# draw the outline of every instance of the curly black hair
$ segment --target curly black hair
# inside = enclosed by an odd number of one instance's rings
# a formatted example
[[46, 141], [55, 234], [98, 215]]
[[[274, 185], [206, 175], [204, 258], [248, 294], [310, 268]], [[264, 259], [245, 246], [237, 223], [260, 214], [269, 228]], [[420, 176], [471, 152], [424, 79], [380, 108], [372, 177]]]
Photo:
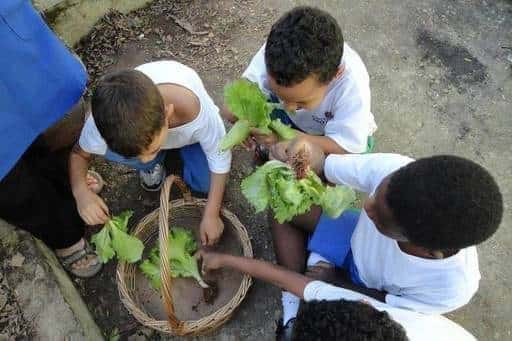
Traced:
[[501, 221], [503, 210], [503, 199], [497, 184], [489, 172], [481, 166], [470, 160], [455, 156], [447, 155], [440, 155], [421, 159], [411, 163], [391, 175], [386, 195], [386, 200], [397, 223], [401, 228], [403, 233], [413, 244], [424, 247], [430, 250], [448, 250], [459, 249], [481, 243], [492, 235], [497, 229]]
[[343, 52], [344, 41], [341, 29], [335, 19], [328, 13], [319, 9], [305, 6], [295, 8], [285, 14], [273, 25], [267, 40], [265, 50], [265, 59], [268, 72], [280, 86], [291, 86], [301, 82], [314, 73], [317, 77], [319, 82], [326, 83], [335, 77]]
[[406, 333], [402, 326], [390, 318], [386, 312], [381, 312], [377, 310], [370, 305], [357, 301], [338, 300], [334, 301], [315, 301], [303, 303], [296, 318], [293, 329], [292, 340], [297, 341], [322, 341], [327, 340], [352, 341], [356, 340], [365, 341], [387, 341], [391, 340], [396, 341], [408, 340]]

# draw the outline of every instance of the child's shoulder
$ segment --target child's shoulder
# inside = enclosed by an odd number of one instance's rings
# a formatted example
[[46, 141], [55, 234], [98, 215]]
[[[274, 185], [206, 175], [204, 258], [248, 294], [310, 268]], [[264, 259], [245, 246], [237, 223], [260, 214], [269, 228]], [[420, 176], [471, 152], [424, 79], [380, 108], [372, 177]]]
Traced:
[[340, 65], [343, 69], [343, 75], [338, 79], [337, 83], [342, 86], [351, 84], [354, 85], [368, 87], [369, 85], [369, 75], [365, 65], [358, 53], [347, 44], [345, 42], [343, 56], [340, 62]]
[[172, 83], [180, 84], [185, 81], [192, 82], [201, 81], [196, 71], [190, 67], [174, 60], [162, 60], [146, 63], [135, 67], [135, 70], [142, 72], [152, 80], [155, 84]]

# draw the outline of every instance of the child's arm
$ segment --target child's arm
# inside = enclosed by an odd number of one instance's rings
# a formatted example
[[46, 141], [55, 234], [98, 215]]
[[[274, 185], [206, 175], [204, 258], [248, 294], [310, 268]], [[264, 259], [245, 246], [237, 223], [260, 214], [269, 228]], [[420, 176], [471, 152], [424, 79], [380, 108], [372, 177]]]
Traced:
[[218, 241], [224, 229], [223, 223], [220, 217], [220, 211], [228, 173], [224, 174], [219, 174], [210, 172], [210, 185], [207, 203], [205, 208], [200, 226], [200, 234], [202, 245], [213, 245]]
[[301, 132], [297, 132], [298, 138], [302, 138], [311, 144], [318, 146], [325, 155], [334, 154], [344, 154], [351, 153], [346, 150], [342, 148], [339, 144], [329, 137], [325, 136], [319, 136], [311, 135]]
[[[332, 154], [345, 154], [350, 153], [344, 149], [337, 143], [332, 139], [326, 136], [316, 136], [307, 134], [296, 130], [297, 137], [309, 142], [309, 143], [317, 146], [323, 153], [327, 155]], [[270, 147], [274, 145], [280, 141], [278, 136], [274, 133], [268, 134], [263, 134], [258, 128], [253, 128], [251, 131], [251, 136], [255, 139], [257, 143]]]
[[203, 272], [220, 268], [225, 267], [231, 268], [245, 273], [251, 276], [262, 280], [284, 289], [294, 294], [299, 297], [303, 298], [304, 290], [307, 284], [314, 280], [303, 275], [286, 269], [280, 266], [265, 261], [244, 257], [235, 256], [201, 250], [198, 254], [202, 261], [202, 268]]
[[305, 274], [305, 275], [313, 279], [322, 281], [333, 285], [339, 287], [363, 294], [370, 297], [382, 302], [386, 302], [385, 299], [387, 292], [363, 287], [353, 284], [345, 270], [337, 268], [333, 266], [326, 267], [317, 265], [317, 266], [309, 266]]
[[81, 217], [87, 225], [92, 225], [103, 224], [108, 221], [109, 211], [107, 206], [103, 200], [89, 189], [86, 182], [86, 177], [91, 154], [88, 153], [82, 150], [77, 143], [70, 154], [69, 167], [69, 174], [72, 191], [76, 201], [78, 211]]
[[221, 111], [221, 115], [224, 119], [233, 124], [234, 123], [238, 120], [236, 116], [226, 107], [228, 106], [224, 106]]

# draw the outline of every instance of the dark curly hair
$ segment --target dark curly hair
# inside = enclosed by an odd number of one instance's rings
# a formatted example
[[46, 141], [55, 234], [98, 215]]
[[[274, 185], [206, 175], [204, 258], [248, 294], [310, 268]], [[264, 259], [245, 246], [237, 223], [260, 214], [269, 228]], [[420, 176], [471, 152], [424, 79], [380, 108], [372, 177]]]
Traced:
[[326, 340], [351, 341], [357, 340], [364, 341], [387, 341], [391, 340], [396, 341], [408, 340], [406, 333], [402, 326], [392, 320], [386, 312], [381, 312], [377, 310], [370, 305], [357, 301], [338, 300], [334, 301], [315, 301], [303, 303], [295, 320], [292, 340], [297, 341], [322, 341]]
[[486, 169], [470, 160], [455, 156], [445, 155], [440, 155], [417, 160], [398, 170], [391, 176], [387, 190], [386, 199], [396, 221], [401, 228], [404, 235], [414, 244], [432, 250], [441, 250], [458, 249], [481, 243], [492, 235], [497, 229], [501, 221], [503, 210], [502, 196], [496, 182]]
[[100, 79], [92, 95], [91, 104], [92, 114], [99, 132], [111, 150], [125, 157], [136, 157], [151, 144], [156, 136], [161, 130], [165, 123], [165, 108], [163, 99], [157, 87], [148, 76], [137, 70], [124, 70], [109, 74]]
[[301, 82], [314, 73], [320, 83], [327, 83], [335, 76], [343, 54], [344, 39], [340, 28], [335, 19], [328, 13], [316, 8], [308, 7], [296, 7], [282, 16], [273, 26], [267, 39], [265, 50], [265, 59], [268, 72], [280, 86], [291, 86]]

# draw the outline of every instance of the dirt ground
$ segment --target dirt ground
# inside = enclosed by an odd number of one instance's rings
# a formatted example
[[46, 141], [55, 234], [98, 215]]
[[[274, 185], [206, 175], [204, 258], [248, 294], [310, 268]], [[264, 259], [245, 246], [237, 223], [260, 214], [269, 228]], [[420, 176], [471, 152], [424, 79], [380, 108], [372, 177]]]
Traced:
[[[237, 78], [264, 37], [265, 33], [277, 16], [276, 12], [259, 1], [225, 1], [221, 2], [199, 1], [163, 1], [154, 2], [147, 7], [126, 15], [116, 12], [109, 13], [99, 22], [90, 34], [74, 48], [89, 69], [92, 87], [97, 77], [110, 70], [135, 66], [145, 62], [163, 59], [174, 59], [192, 67], [198, 72], [217, 104], [222, 104], [222, 89], [227, 81]], [[144, 333], [157, 340], [160, 336], [139, 326], [120, 302], [115, 280], [115, 264], [109, 263], [100, 275], [91, 280], [75, 280], [80, 291], [100, 327], [109, 335], [117, 331], [123, 337]], [[280, 316], [278, 289], [257, 281], [235, 316], [222, 330], [218, 337], [231, 337], [237, 339], [272, 339], [276, 321]], [[143, 191], [138, 182], [138, 175], [125, 167], [98, 160], [93, 165], [104, 177], [107, 184], [102, 195], [113, 213], [132, 208], [136, 212], [131, 220], [131, 227], [142, 217], [158, 207], [158, 194]], [[234, 162], [225, 199], [225, 206], [237, 215], [247, 228], [250, 235], [255, 257], [272, 260], [273, 256], [269, 231], [266, 227], [264, 215], [246, 214], [252, 210], [242, 198], [238, 189], [240, 180], [251, 171], [251, 156], [239, 148], [235, 153]], [[241, 43], [247, 39], [251, 44]]]
[[[90, 36], [76, 47], [89, 70], [93, 81], [107, 71], [160, 59], [174, 59], [193, 67], [199, 74], [217, 104], [222, 105], [222, 88], [227, 81], [237, 78], [262, 43], [272, 23], [281, 13], [297, 4], [311, 4], [326, 9], [340, 21], [347, 42], [358, 51], [367, 65], [371, 79], [373, 110], [379, 127], [376, 150], [401, 153], [417, 157], [440, 153], [450, 153], [469, 157], [489, 168], [497, 178], [503, 192], [507, 209], [512, 196], [510, 179], [512, 122], [510, 116], [512, 85], [512, 5], [511, 1], [442, 0], [414, 1], [371, 0], [319, 1], [209, 1], [205, 0], [171, 1], [161, 0], [128, 15], [112, 13], [102, 20]], [[512, 313], [509, 285], [512, 279], [512, 271], [506, 261], [511, 258], [512, 234], [509, 229], [512, 214], [507, 210], [501, 229], [492, 239], [479, 247], [482, 278], [480, 291], [468, 306], [449, 316], [482, 340], [506, 340], [512, 338], [509, 320]], [[280, 315], [279, 290], [257, 281], [240, 308], [220, 333], [204, 339], [219, 339], [268, 340], [273, 338], [275, 321]], [[115, 280], [115, 264], [108, 264], [101, 275], [92, 280], [76, 282], [97, 322], [108, 336], [117, 328], [123, 338], [144, 333], [154, 340], [162, 336], [141, 328], [127, 312], [119, 300]], [[127, 208], [136, 210], [131, 225], [158, 206], [158, 195], [142, 191], [138, 184], [137, 174], [123, 167], [97, 161], [94, 165], [108, 183], [102, 195], [115, 213]], [[251, 157], [242, 150], [236, 150], [225, 202], [227, 207], [237, 214], [248, 229], [256, 257], [272, 260], [273, 255], [268, 228], [263, 215], [254, 215], [238, 191], [239, 180], [251, 171]]]
[[[15, 336], [19, 338], [27, 337], [30, 333], [30, 324], [26, 322], [22, 315], [14, 290], [9, 285], [3, 274], [4, 274], [8, 265], [7, 263], [12, 260], [1, 257], [3, 258], [3, 262], [0, 263], [0, 340], [6, 339], [10, 336]], [[0, 256], [3, 256], [1, 252]]]

